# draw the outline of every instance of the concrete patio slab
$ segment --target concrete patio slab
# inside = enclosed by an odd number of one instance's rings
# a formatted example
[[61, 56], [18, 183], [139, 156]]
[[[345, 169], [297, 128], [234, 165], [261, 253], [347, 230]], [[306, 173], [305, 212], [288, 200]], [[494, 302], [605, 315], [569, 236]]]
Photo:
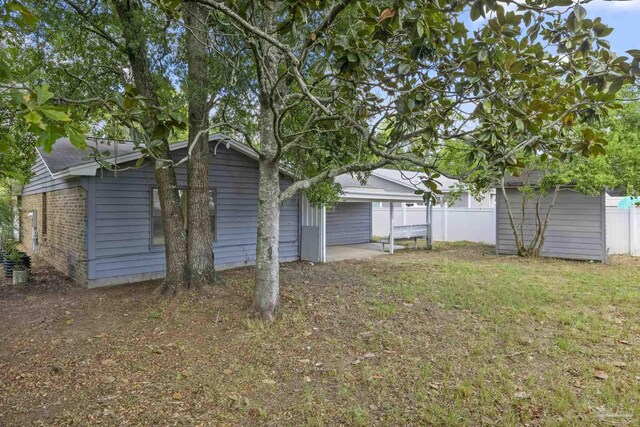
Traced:
[[[327, 247], [327, 262], [355, 259], [368, 259], [383, 255], [388, 253], [389, 247], [388, 243], [385, 246], [385, 251], [382, 250], [382, 243], [371, 242], [369, 243], [346, 245], [330, 246]], [[407, 248], [403, 245], [396, 245], [394, 247], [394, 251]]]

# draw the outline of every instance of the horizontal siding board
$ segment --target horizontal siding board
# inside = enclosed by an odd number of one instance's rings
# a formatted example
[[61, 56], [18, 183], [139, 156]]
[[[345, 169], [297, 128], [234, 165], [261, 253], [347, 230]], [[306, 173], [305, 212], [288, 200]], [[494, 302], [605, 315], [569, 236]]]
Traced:
[[[151, 206], [150, 193], [155, 184], [155, 176], [151, 165], [146, 165], [141, 168], [119, 171], [116, 175], [106, 171], [96, 178], [95, 227], [95, 275], [89, 279], [106, 279], [119, 278], [123, 281], [129, 275], [165, 273], [165, 256], [163, 247], [150, 246], [150, 216]], [[255, 263], [258, 192], [258, 167], [257, 162], [233, 150], [219, 147], [216, 156], [211, 156], [209, 184], [217, 193], [217, 239], [213, 246], [216, 266], [235, 265], [246, 265]], [[299, 250], [298, 201], [295, 196], [281, 208], [280, 235], [280, 256], [284, 259], [297, 259]], [[186, 188], [186, 171], [184, 167], [177, 170], [178, 186]], [[187, 153], [184, 149], [173, 153], [174, 159], [180, 159]], [[282, 189], [289, 186], [284, 176], [281, 182]]]
[[338, 203], [335, 209], [326, 213], [326, 239], [327, 245], [341, 245], [371, 242], [371, 203], [350, 203]]
[[36, 160], [31, 169], [33, 175], [27, 184], [22, 188], [22, 195], [29, 195], [65, 189], [77, 187], [81, 185], [80, 179], [77, 177], [66, 179], [53, 179], [49, 171], [39, 155], [37, 155]]
[[[603, 260], [605, 252], [603, 237], [605, 230], [604, 218], [602, 212], [602, 198], [584, 195], [570, 190], [563, 190], [558, 194], [555, 205], [551, 211], [549, 226], [545, 236], [545, 241], [542, 251], [542, 256], [586, 260], [584, 259]], [[500, 190], [497, 194], [497, 210], [496, 214], [497, 224], [497, 252], [504, 254], [516, 254], [515, 240], [503, 194]], [[535, 200], [530, 200], [525, 209], [525, 224], [523, 234], [526, 242], [530, 242], [533, 238], [536, 228], [535, 224], [536, 218]], [[506, 189], [516, 226], [520, 226], [522, 219], [522, 194], [516, 189]], [[550, 196], [542, 200], [540, 207], [540, 214], [543, 220], [550, 203]]]

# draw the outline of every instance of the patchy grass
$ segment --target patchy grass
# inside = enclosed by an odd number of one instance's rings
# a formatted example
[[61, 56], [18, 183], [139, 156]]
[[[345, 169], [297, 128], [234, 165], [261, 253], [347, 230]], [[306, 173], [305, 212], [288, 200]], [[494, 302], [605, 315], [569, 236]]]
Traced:
[[310, 266], [305, 263], [286, 264], [282, 269], [282, 315], [270, 326], [245, 316], [251, 297], [251, 268], [223, 272], [227, 286], [170, 301], [154, 299], [154, 283], [90, 291], [66, 286], [60, 291], [45, 286], [0, 292], [0, 425], [311, 425], [639, 425], [640, 413], [640, 260], [616, 257], [610, 265], [551, 260], [531, 260], [495, 256], [486, 245], [457, 244], [437, 247], [431, 252], [409, 250], [369, 260]]

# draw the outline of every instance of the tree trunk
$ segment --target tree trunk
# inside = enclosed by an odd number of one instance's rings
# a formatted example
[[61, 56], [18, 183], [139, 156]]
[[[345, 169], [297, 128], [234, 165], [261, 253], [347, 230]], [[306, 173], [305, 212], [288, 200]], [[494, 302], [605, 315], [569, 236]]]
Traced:
[[187, 168], [188, 179], [187, 202], [188, 264], [190, 283], [191, 287], [199, 287], [217, 281], [214, 264], [213, 245], [214, 239], [211, 221], [209, 194], [209, 156], [210, 152], [208, 130], [209, 125], [207, 57], [206, 43], [207, 39], [206, 10], [195, 2], [184, 2], [185, 10], [184, 18], [187, 31], [187, 62], [188, 66], [187, 93], [189, 117], [189, 151], [190, 155]]
[[280, 190], [279, 185], [279, 172], [277, 164], [269, 160], [261, 160], [259, 164], [260, 172], [257, 237], [256, 254], [256, 286], [253, 304], [253, 309], [262, 320], [269, 321], [273, 320], [279, 303], [279, 228], [280, 208], [278, 198]]
[[[187, 258], [186, 235], [180, 202], [179, 191], [174, 167], [169, 163], [160, 160], [170, 160], [170, 151], [167, 139], [163, 139], [161, 145], [158, 149], [160, 161], [156, 160], [155, 169], [155, 175], [161, 207], [165, 245], [166, 269], [166, 275], [162, 291], [175, 293], [180, 291], [187, 282]], [[146, 35], [140, 31], [144, 27], [139, 21], [141, 12], [135, 2], [115, 0], [113, 2], [120, 23], [122, 27], [122, 32], [134, 82], [140, 94], [146, 98], [151, 107], [159, 107], [160, 104], [148, 59]], [[150, 137], [158, 124], [154, 113], [150, 110], [143, 124], [144, 130]]]
[[280, 208], [279, 197], [280, 193], [278, 164], [276, 160], [277, 142], [274, 135], [273, 112], [270, 107], [268, 95], [263, 94], [260, 104], [260, 138], [263, 155], [259, 161], [258, 216], [256, 254], [256, 286], [253, 303], [253, 309], [260, 318], [266, 321], [273, 321], [279, 302], [279, 226]]
[[166, 273], [164, 282], [160, 290], [162, 293], [173, 294], [180, 293], [184, 287], [188, 285], [187, 266], [186, 236], [176, 176], [173, 168], [156, 167], [155, 174], [161, 208], [165, 246]]

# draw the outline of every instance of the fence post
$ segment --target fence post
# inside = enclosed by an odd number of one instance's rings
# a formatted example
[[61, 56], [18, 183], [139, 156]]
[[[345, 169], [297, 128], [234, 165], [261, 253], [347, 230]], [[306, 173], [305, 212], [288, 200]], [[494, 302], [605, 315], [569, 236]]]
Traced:
[[443, 207], [443, 241], [447, 242], [448, 240], [448, 202], [444, 202]]
[[407, 216], [406, 207], [406, 203], [402, 203], [401, 207], [402, 213], [402, 225], [407, 225]]
[[631, 204], [629, 211], [629, 251], [630, 255], [636, 255], [636, 224], [635, 205]]
[[390, 254], [394, 253], [394, 222], [394, 203], [390, 201], [390, 235], [389, 233]]

